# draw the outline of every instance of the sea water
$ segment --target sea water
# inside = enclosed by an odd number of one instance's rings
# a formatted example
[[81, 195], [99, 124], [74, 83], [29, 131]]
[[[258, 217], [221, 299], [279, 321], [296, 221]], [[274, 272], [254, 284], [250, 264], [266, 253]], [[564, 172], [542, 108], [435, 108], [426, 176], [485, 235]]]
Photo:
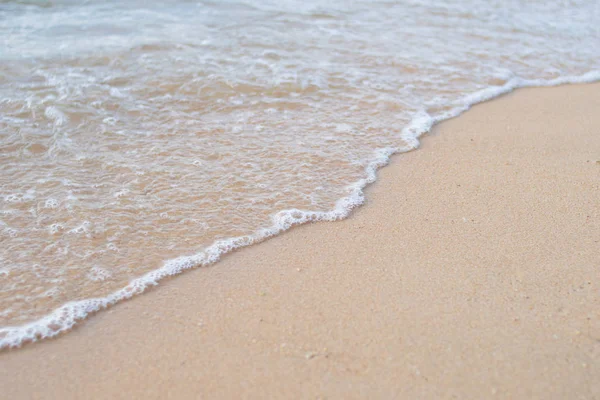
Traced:
[[457, 115], [471, 105], [520, 87], [600, 80], [600, 2], [587, 0], [551, 1], [468, 0], [347, 1], [243, 0], [201, 1], [32, 0], [0, 2], [0, 349], [64, 332], [87, 315], [141, 292], [161, 279], [190, 268], [214, 263], [225, 252], [265, 239], [301, 222], [342, 219], [363, 200], [362, 188], [376, 179], [376, 170], [387, 163], [390, 155], [418, 148], [418, 137], [438, 122]]

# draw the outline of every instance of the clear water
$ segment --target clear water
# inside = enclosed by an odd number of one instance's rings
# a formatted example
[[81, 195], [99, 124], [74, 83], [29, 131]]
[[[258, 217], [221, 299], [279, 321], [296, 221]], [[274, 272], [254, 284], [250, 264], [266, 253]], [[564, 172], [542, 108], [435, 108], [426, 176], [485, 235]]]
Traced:
[[600, 79], [600, 1], [341, 1], [241, 0], [223, 1], [0, 1], [0, 328], [0, 349], [64, 331], [86, 315], [139, 292], [164, 276], [216, 261], [222, 252], [263, 239], [304, 221], [340, 219], [362, 201], [362, 187], [375, 178], [375, 169], [385, 163], [390, 154], [416, 148], [418, 136], [434, 123], [464, 111], [469, 105], [518, 87]]

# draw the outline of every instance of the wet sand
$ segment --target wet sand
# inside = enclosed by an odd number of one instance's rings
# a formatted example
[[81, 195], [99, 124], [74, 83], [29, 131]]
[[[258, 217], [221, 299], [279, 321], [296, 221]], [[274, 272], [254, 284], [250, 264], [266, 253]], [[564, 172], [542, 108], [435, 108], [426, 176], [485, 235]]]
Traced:
[[600, 397], [600, 112], [600, 84], [522, 90], [476, 107], [458, 118], [440, 124], [422, 142], [421, 150], [397, 156], [368, 191], [368, 203], [346, 221], [302, 226], [266, 242], [231, 254], [212, 267], [191, 271], [161, 284], [157, 289], [94, 316], [67, 335], [0, 354], [0, 385], [3, 398], [258, 398], [456, 398], [591, 399]]

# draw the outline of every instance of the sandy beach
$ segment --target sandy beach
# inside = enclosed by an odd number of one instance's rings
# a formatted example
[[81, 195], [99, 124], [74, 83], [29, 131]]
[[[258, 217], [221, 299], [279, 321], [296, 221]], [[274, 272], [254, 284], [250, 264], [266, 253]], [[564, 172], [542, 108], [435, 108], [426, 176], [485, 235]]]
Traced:
[[421, 149], [394, 157], [367, 192], [368, 202], [345, 221], [302, 226], [258, 245], [230, 254], [212, 267], [194, 270], [161, 283], [157, 288], [89, 318], [65, 336], [0, 353], [0, 397], [7, 399], [267, 398], [544, 399], [600, 399], [600, 89], [600, 84], [524, 89], [475, 107], [458, 118], [439, 124], [422, 141]]

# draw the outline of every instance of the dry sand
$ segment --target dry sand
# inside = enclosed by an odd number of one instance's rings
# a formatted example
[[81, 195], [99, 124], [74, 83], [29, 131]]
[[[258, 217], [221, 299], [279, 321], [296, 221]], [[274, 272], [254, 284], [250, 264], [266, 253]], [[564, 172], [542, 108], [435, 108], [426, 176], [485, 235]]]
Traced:
[[478, 106], [457, 119], [443, 123], [423, 140], [421, 150], [398, 156], [368, 191], [368, 203], [346, 221], [303, 226], [264, 243], [229, 255], [215, 266], [192, 271], [160, 285], [157, 289], [96, 315], [66, 336], [0, 354], [0, 397], [5, 399], [38, 398], [175, 398], [407, 398], [599, 399], [600, 387], [600, 84], [524, 90]]

